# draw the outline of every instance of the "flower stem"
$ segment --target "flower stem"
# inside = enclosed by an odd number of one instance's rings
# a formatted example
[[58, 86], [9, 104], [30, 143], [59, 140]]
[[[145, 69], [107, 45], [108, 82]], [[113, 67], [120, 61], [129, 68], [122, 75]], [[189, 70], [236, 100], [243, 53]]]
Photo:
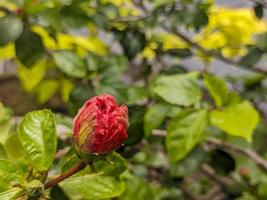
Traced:
[[86, 164], [85, 162], [80, 162], [78, 163], [71, 168], [69, 170], [62, 174], [57, 177], [56, 178], [46, 182], [44, 185], [44, 189], [47, 189], [56, 185], [63, 180], [69, 177], [85, 168]]

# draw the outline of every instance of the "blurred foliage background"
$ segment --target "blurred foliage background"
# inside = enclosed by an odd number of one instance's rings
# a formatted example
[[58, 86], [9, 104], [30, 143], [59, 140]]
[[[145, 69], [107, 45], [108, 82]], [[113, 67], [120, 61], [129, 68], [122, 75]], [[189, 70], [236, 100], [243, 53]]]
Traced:
[[[244, 6], [236, 7], [210, 0], [27, 0], [0, 0], [0, 57], [2, 61], [0, 69], [0, 100], [3, 104], [0, 108], [0, 156], [3, 149], [10, 159], [16, 160], [20, 157], [16, 126], [21, 116], [30, 111], [47, 107], [56, 113], [59, 140], [57, 158], [63, 158], [65, 164], [54, 163], [53, 168], [56, 172], [60, 168], [76, 161], [70, 159], [74, 152], [70, 151], [72, 118], [87, 99], [102, 93], [114, 95], [119, 104], [126, 104], [129, 108], [130, 126], [128, 130], [129, 137], [124, 146], [118, 150], [127, 166], [127, 170], [120, 176], [126, 183], [125, 188], [121, 190], [119, 199], [132, 200], [146, 199], [169, 200], [175, 199], [210, 200], [234, 199], [243, 200], [265, 200], [267, 196], [267, 162], [266, 158], [267, 130], [266, 78], [267, 72], [267, 22], [264, 18], [267, 3], [263, 0], [244, 1]], [[62, 186], [63, 190], [58, 187], [51, 190], [51, 199], [74, 199], [75, 187], [71, 188]], [[0, 180], [0, 190], [4, 191], [6, 186]]]

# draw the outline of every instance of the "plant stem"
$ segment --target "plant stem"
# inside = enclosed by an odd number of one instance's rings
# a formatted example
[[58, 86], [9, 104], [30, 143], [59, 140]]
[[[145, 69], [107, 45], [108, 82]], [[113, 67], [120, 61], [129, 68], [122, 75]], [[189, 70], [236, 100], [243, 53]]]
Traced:
[[89, 165], [92, 172], [95, 173], [96, 171], [96, 170], [95, 166], [93, 162], [90, 162]]
[[47, 189], [56, 185], [63, 180], [69, 177], [85, 168], [86, 164], [86, 163], [81, 161], [81, 162], [78, 163], [71, 168], [66, 172], [60, 175], [54, 179], [51, 180], [46, 182], [44, 186], [44, 189]]

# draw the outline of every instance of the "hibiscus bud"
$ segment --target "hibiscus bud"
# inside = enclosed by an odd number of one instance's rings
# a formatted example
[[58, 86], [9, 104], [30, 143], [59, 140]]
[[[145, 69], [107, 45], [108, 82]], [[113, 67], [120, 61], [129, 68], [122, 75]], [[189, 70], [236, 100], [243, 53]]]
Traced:
[[128, 136], [126, 130], [128, 126], [128, 108], [124, 105], [119, 107], [116, 102], [113, 96], [105, 94], [101, 94], [88, 100], [79, 111], [74, 120], [74, 124], [73, 135], [75, 145], [78, 152], [85, 154], [106, 154], [116, 149], [121, 146]]

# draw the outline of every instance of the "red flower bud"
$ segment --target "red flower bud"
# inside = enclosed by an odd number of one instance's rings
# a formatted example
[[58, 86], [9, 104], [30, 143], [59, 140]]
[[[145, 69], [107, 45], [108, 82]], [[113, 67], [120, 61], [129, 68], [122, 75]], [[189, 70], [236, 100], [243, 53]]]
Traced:
[[113, 96], [105, 94], [101, 94], [88, 100], [79, 111], [74, 120], [74, 127], [73, 132], [74, 142], [78, 150], [84, 153], [88, 153], [105, 154], [110, 152], [121, 146], [128, 136], [126, 130], [128, 126], [128, 108], [123, 104], [120, 108], [117, 104]]

